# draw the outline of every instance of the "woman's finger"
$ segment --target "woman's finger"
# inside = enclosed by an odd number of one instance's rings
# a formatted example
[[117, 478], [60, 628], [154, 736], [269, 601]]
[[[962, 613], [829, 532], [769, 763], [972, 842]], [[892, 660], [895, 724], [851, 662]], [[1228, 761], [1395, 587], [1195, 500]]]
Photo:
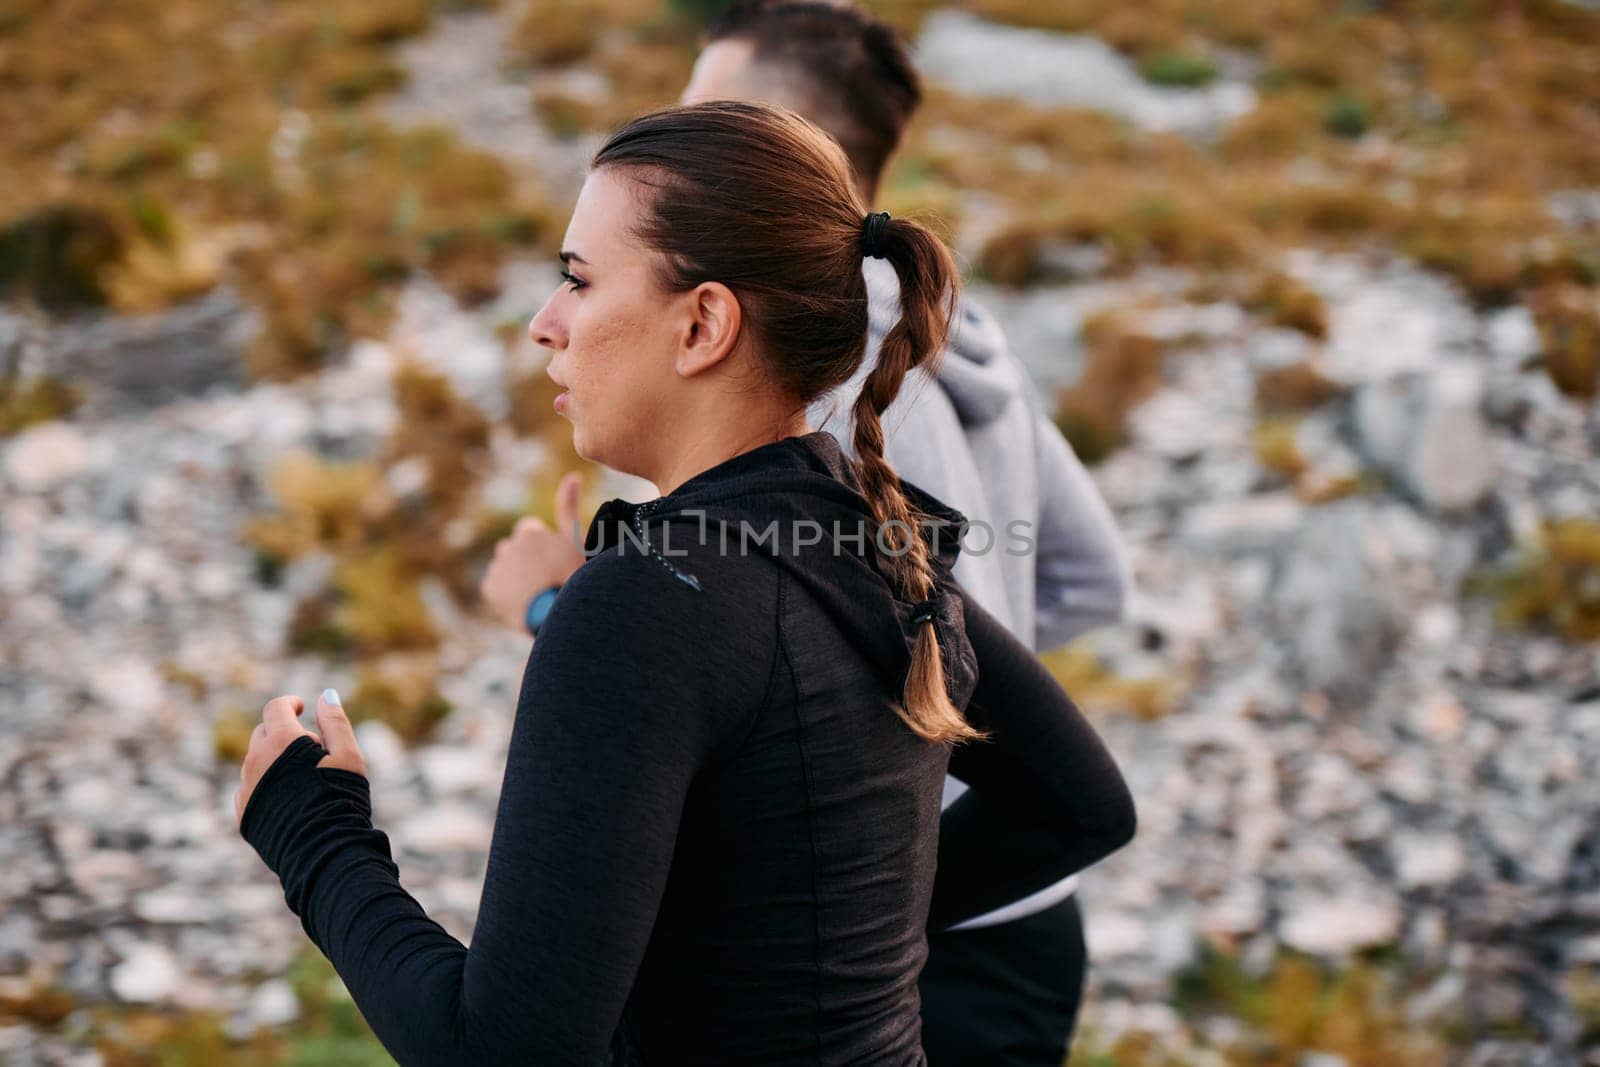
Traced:
[[253, 728], [247, 743], [246, 757], [241, 761], [240, 770], [240, 776], [241, 780], [245, 779], [249, 771], [251, 761], [250, 757], [252, 753], [258, 751], [263, 742], [263, 738], [266, 731], [266, 723], [258, 722]]
[[267, 703], [263, 710], [263, 723], [269, 729], [292, 729], [298, 727], [298, 718], [304, 706], [303, 700], [297, 696], [286, 695], [275, 698]]
[[316, 714], [331, 764], [365, 774], [364, 763], [352, 726], [336, 690], [330, 688], [324, 690], [318, 702]]

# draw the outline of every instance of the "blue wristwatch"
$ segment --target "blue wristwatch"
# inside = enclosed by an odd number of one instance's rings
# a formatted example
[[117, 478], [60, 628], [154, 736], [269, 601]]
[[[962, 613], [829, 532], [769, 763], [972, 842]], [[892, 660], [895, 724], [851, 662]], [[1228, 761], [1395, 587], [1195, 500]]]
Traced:
[[530, 634], [536, 635], [549, 613], [555, 600], [561, 584], [557, 584], [543, 590], [532, 598], [528, 605], [525, 615], [525, 625]]

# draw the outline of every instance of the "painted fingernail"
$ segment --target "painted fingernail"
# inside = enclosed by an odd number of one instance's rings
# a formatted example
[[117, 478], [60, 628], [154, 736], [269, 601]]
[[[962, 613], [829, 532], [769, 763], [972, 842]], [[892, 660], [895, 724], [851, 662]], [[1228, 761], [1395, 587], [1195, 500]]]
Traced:
[[325, 703], [331, 706], [342, 707], [340, 697], [336, 689], [330, 687], [323, 691], [322, 698]]

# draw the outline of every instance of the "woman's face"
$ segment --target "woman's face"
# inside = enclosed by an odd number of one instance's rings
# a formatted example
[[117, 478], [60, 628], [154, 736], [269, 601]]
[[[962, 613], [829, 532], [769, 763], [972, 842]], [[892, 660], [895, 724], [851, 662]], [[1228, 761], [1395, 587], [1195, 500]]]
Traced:
[[565, 235], [561, 253], [568, 277], [529, 323], [530, 339], [553, 350], [546, 372], [565, 391], [556, 398], [555, 409], [572, 423], [574, 447], [579, 455], [621, 471], [648, 477], [657, 468], [653, 451], [674, 441], [672, 412], [683, 381], [674, 369], [683, 331], [688, 330], [686, 295], [661, 290], [654, 272], [656, 253], [640, 245], [630, 234], [640, 215], [636, 186], [625, 173], [604, 169], [592, 173], [584, 184]]

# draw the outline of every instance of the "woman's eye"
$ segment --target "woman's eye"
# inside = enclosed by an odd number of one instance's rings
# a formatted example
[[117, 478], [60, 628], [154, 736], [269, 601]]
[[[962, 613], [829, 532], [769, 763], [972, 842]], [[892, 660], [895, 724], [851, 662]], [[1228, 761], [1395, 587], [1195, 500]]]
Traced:
[[565, 281], [571, 284], [573, 290], [577, 290], [585, 287], [587, 283], [565, 270], [561, 270], [560, 274]]

